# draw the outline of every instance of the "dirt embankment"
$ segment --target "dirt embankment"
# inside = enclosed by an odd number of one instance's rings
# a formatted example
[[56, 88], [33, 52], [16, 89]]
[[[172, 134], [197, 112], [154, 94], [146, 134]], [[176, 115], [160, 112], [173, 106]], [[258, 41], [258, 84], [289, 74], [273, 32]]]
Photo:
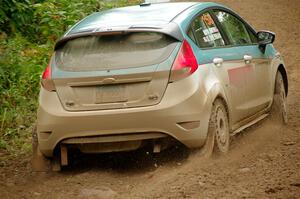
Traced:
[[142, 151], [127, 154], [113, 155], [100, 155], [91, 157], [87, 156], [81, 158], [66, 171], [59, 173], [37, 174], [30, 172], [30, 167], [27, 160], [22, 160], [7, 168], [0, 168], [0, 198], [7, 198], [151, 198], [300, 198], [300, 51], [300, 0], [216, 0], [219, 2], [229, 6], [239, 13], [257, 29], [268, 29], [277, 33], [275, 46], [284, 55], [289, 74], [289, 125], [284, 127], [278, 126], [271, 120], [267, 120], [235, 137], [232, 143], [230, 152], [227, 156], [214, 158], [210, 160], [201, 159], [197, 156], [197, 152], [191, 152], [183, 148], [174, 148], [156, 156], [150, 155]]

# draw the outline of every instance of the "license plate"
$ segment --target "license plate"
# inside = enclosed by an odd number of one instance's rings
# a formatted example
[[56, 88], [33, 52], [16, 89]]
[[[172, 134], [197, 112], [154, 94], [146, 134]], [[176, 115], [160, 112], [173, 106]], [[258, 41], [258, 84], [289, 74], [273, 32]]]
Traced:
[[105, 86], [100, 86], [96, 88], [96, 103], [111, 103], [122, 102], [126, 102], [127, 100], [127, 98], [125, 94], [126, 88], [126, 86], [124, 85], [107, 85]]

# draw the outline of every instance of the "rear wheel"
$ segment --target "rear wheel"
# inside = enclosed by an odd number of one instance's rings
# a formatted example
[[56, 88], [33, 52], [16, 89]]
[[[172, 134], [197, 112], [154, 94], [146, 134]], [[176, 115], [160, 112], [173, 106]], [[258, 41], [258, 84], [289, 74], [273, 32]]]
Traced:
[[228, 116], [225, 105], [224, 104], [222, 100], [218, 99], [213, 103], [213, 105], [212, 110], [210, 118], [209, 123], [208, 133], [205, 145], [203, 146], [201, 150], [201, 154], [205, 157], [210, 157], [215, 150], [218, 153], [223, 154], [227, 153], [229, 149], [230, 136], [229, 131], [229, 123]]
[[274, 94], [272, 107], [271, 114], [274, 119], [278, 120], [283, 124], [287, 124], [288, 120], [287, 111], [287, 98], [283, 79], [282, 74], [278, 71], [276, 76]]

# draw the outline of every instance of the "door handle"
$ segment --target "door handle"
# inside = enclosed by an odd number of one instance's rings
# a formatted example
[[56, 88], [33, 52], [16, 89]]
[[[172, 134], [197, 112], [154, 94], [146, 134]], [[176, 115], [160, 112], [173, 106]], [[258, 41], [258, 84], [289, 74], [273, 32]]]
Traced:
[[224, 60], [222, 59], [224, 58], [215, 58], [214, 57], [213, 62], [217, 67], [220, 67], [222, 65]]
[[252, 56], [248, 55], [244, 55], [244, 60], [246, 64], [250, 64], [253, 58]]

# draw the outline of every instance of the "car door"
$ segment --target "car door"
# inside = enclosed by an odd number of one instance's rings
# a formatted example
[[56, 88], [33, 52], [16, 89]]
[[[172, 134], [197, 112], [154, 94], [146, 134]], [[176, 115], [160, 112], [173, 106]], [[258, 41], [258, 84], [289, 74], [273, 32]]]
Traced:
[[222, 35], [211, 15], [209, 12], [204, 12], [195, 17], [191, 24], [187, 34], [194, 42], [198, 46], [193, 49], [200, 67], [208, 67], [211, 73], [212, 74], [216, 75], [217, 80], [223, 88], [228, 99], [228, 105], [231, 111], [231, 122], [235, 123], [247, 116], [247, 111], [243, 105], [246, 99], [245, 98], [246, 93], [245, 86], [246, 86], [245, 75], [248, 71], [244, 69], [244, 62], [242, 56], [237, 49], [226, 47], [226, 41]]
[[228, 42], [229, 47], [230, 46], [239, 52], [242, 59], [241, 63], [244, 71], [244, 77], [246, 82], [245, 91], [245, 100], [242, 104], [242, 109], [247, 111], [247, 115], [252, 115], [265, 108], [268, 106], [271, 99], [270, 90], [271, 83], [270, 74], [271, 67], [270, 66], [270, 59], [263, 53], [259, 50], [257, 43], [257, 39], [255, 34], [253, 30], [241, 19], [236, 15], [228, 11], [220, 10], [214, 10], [214, 15], [215, 15], [219, 25], [223, 31]]

